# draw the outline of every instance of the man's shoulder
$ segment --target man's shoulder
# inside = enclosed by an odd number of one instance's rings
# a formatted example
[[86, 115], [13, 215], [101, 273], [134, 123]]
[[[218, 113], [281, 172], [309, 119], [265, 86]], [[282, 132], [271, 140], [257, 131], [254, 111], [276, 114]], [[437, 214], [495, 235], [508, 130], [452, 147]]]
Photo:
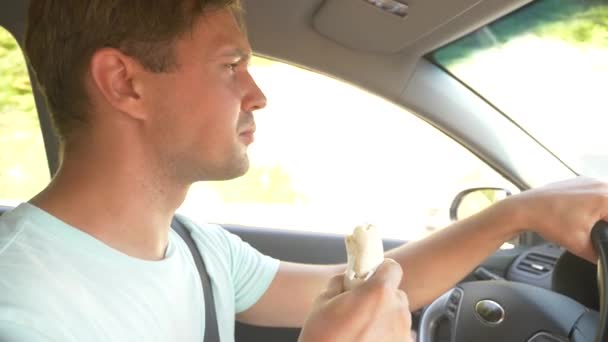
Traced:
[[194, 220], [184, 215], [180, 214], [176, 214], [177, 219], [189, 230], [195, 240], [195, 241], [201, 239], [206, 241], [210, 240], [212, 241], [221, 240], [225, 239], [226, 235], [230, 233], [225, 230], [221, 225], [217, 224], [208, 223], [200, 222]]
[[190, 232], [193, 239], [204, 258], [220, 257], [221, 259], [230, 258], [234, 251], [241, 248], [242, 240], [238, 237], [228, 231], [219, 224], [205, 223], [201, 223], [182, 215], [177, 214], [177, 217]]
[[27, 215], [18, 207], [3, 214], [0, 218], [0, 301], [6, 305], [0, 311], [0, 319], [3, 323], [3, 329], [8, 329], [9, 322], [14, 329], [20, 325], [30, 327], [30, 323], [35, 321], [34, 317], [37, 310], [41, 308], [45, 302], [46, 297], [40, 286], [47, 286], [55, 280], [50, 269], [47, 268], [48, 259], [43, 255], [44, 246], [31, 235], [30, 222]]
[[10, 279], [10, 281], [0, 282], [0, 291], [6, 291], [6, 287], [17, 288], [23, 293], [30, 289], [34, 292], [39, 291], [39, 285], [50, 279], [55, 279], [55, 271], [63, 269], [69, 262], [65, 257], [65, 246], [72, 246], [65, 242], [57, 231], [53, 230], [52, 223], [47, 220], [39, 213], [39, 209], [27, 204], [22, 204], [0, 216], [0, 273], [4, 279]]
[[22, 205], [3, 214], [0, 218], [0, 256], [7, 251], [18, 242], [20, 237], [25, 230], [28, 222], [27, 210], [24, 210], [24, 206]]

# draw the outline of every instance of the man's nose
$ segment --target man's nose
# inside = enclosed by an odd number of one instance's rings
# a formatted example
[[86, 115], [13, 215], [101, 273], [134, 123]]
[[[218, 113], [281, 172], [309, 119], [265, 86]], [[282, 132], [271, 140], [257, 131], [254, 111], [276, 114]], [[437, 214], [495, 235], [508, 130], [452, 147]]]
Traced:
[[251, 75], [249, 75], [248, 90], [247, 94], [243, 102], [243, 110], [245, 111], [252, 112], [266, 107], [267, 101], [266, 97], [263, 92], [259, 87]]

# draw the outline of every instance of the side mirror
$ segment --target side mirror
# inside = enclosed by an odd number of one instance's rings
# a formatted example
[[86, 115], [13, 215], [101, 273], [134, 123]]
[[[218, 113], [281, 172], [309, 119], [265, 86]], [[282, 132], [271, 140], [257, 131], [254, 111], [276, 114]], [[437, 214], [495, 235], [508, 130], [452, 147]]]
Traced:
[[450, 220], [455, 221], [466, 218], [479, 212], [497, 202], [504, 199], [512, 194], [509, 190], [501, 188], [483, 187], [485, 188], [474, 188], [465, 190], [459, 193], [454, 199], [450, 208]]

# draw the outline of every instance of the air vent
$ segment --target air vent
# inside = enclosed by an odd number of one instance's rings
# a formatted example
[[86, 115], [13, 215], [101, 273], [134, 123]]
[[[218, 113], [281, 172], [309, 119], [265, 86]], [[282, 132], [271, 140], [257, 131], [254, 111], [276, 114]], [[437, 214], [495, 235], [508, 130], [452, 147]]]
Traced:
[[552, 271], [557, 261], [557, 258], [552, 256], [536, 253], [529, 253], [517, 264], [516, 269], [523, 272], [533, 275], [537, 276], [541, 276], [546, 274]]

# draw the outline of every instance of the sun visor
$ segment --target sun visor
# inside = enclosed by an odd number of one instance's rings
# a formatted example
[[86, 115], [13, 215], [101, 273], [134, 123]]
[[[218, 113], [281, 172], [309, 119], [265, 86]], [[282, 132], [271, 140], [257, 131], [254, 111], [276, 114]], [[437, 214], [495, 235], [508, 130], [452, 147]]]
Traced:
[[348, 48], [377, 53], [395, 53], [401, 51], [421, 37], [431, 32], [443, 24], [458, 16], [482, 1], [481, 0], [325, 0], [313, 18], [313, 25], [316, 31], [328, 38]]

